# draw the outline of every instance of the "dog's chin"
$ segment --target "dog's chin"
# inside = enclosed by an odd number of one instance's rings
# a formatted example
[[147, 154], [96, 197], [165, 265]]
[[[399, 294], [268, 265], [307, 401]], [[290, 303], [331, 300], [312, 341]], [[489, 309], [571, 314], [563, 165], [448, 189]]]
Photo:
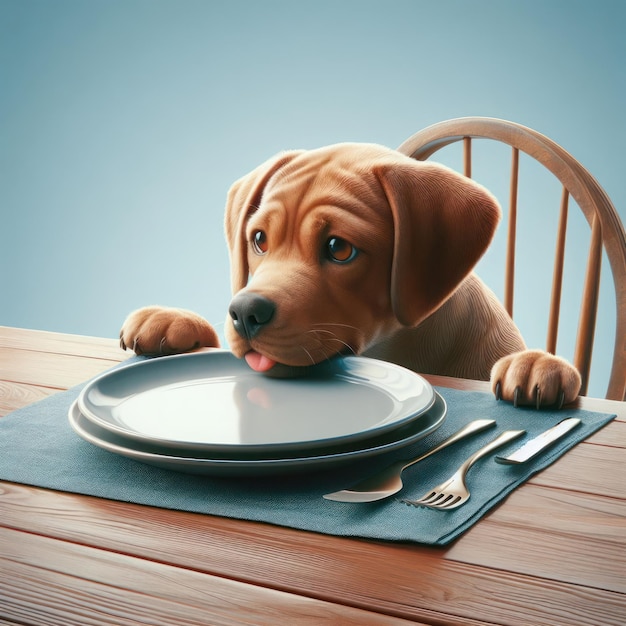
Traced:
[[289, 379], [307, 377], [314, 375], [323, 367], [323, 364], [318, 364], [303, 366], [293, 366], [277, 363], [272, 368], [263, 372], [263, 375], [271, 378], [284, 379]]
[[315, 375], [328, 366], [328, 363], [336, 358], [341, 358], [340, 353], [329, 359], [327, 358], [318, 363], [303, 365], [290, 365], [278, 362], [266, 356], [252, 350], [244, 355], [245, 360], [252, 369], [266, 376], [273, 378], [297, 378]]

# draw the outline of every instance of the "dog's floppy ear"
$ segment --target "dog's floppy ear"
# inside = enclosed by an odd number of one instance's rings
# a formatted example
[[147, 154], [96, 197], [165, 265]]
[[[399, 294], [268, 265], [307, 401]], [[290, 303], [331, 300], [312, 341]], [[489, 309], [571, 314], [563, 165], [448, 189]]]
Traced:
[[397, 162], [377, 168], [375, 172], [382, 185], [393, 215], [394, 225], [394, 251], [391, 282], [391, 301], [394, 312], [399, 321], [406, 326], [415, 326], [438, 308], [454, 291], [461, 282], [471, 271], [490, 243], [500, 217], [500, 208], [494, 197], [485, 189], [470, 179], [444, 166], [433, 163], [402, 159]]
[[231, 292], [235, 293], [245, 287], [248, 280], [247, 243], [244, 236], [247, 222], [252, 214], [257, 210], [266, 185], [275, 173], [303, 151], [291, 151], [281, 153], [273, 157], [234, 183], [228, 193], [225, 214], [225, 233], [230, 255], [231, 277]]

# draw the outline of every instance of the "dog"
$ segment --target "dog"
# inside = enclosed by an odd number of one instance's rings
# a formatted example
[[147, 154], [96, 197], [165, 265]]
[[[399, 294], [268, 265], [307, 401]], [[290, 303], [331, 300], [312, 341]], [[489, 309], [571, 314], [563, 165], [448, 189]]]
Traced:
[[[492, 193], [472, 180], [438, 163], [417, 161], [394, 150], [373, 144], [342, 143], [312, 150], [287, 151], [273, 157], [233, 184], [226, 199], [225, 232], [230, 256], [232, 296], [224, 333], [234, 356], [245, 358], [251, 369], [274, 376], [290, 376], [337, 355], [357, 354], [393, 362], [422, 374], [435, 374], [490, 381], [495, 397], [518, 405], [561, 406], [576, 399], [582, 383], [578, 371], [566, 360], [543, 351], [527, 349], [522, 336], [501, 303], [472, 270], [490, 244], [502, 212]], [[119, 342], [139, 354], [154, 355], [179, 353], [205, 346], [220, 346], [215, 330], [206, 320], [191, 311], [162, 307], [146, 307], [131, 313], [122, 326]]]

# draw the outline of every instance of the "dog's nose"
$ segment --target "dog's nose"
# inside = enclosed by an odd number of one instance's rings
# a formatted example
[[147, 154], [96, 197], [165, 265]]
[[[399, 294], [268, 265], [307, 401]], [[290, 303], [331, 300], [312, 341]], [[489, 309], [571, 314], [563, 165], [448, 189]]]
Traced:
[[270, 322], [275, 312], [275, 303], [267, 298], [258, 294], [251, 292], [243, 292], [236, 295], [231, 302], [229, 309], [229, 313], [233, 321], [233, 325], [238, 334], [246, 339], [251, 339], [257, 335], [263, 327]]

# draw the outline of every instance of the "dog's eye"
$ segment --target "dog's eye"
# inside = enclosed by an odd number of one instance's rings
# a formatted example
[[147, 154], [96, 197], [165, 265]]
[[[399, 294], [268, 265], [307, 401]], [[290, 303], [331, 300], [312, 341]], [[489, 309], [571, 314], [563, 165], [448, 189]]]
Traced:
[[254, 249], [257, 254], [262, 255], [266, 253], [268, 249], [267, 237], [264, 231], [260, 230], [253, 233], [252, 242]]
[[332, 237], [327, 241], [326, 248], [326, 252], [330, 260], [339, 263], [347, 263], [353, 260], [357, 255], [358, 251], [354, 246], [344, 239], [337, 237]]

